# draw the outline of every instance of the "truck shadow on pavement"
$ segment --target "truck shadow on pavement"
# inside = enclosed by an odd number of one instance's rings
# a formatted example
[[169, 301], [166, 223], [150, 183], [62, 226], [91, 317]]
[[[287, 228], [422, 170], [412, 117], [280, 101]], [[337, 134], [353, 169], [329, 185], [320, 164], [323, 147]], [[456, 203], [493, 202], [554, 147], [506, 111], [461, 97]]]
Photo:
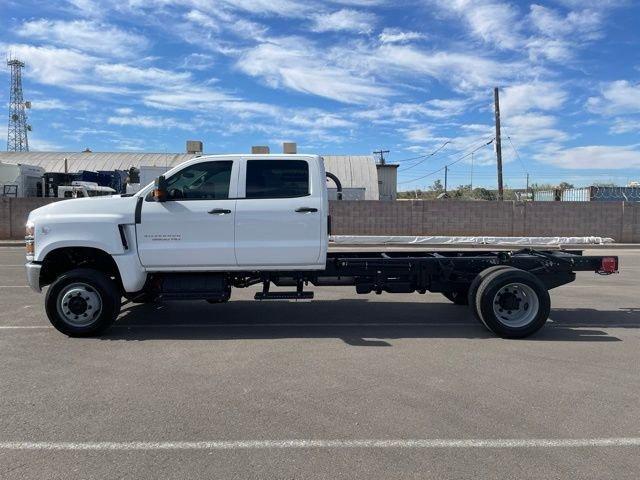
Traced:
[[[259, 302], [243, 300], [211, 305], [203, 301], [168, 302], [142, 305], [130, 304], [124, 305], [119, 320], [102, 338], [106, 340], [125, 340], [138, 341], [163, 339], [202, 340], [309, 338], [340, 338], [348, 345], [386, 347], [392, 346], [387, 340], [413, 338], [441, 338], [492, 339], [496, 337], [475, 320], [468, 308], [446, 303], [427, 303], [392, 301], [374, 301], [346, 299], [340, 300], [305, 302]], [[629, 308], [612, 311], [604, 311], [588, 309], [552, 309], [550, 322], [539, 332], [524, 341], [621, 341], [603, 328], [640, 328], [640, 308]]]

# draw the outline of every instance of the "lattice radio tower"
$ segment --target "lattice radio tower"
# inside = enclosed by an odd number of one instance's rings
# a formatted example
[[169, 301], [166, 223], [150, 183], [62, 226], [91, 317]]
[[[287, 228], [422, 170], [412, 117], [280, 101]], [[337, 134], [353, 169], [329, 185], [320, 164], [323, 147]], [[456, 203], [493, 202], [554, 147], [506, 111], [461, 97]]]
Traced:
[[31, 102], [25, 102], [23, 98], [22, 81], [22, 68], [26, 65], [22, 61], [9, 57], [6, 64], [10, 67], [11, 77], [10, 104], [7, 141], [7, 151], [29, 151], [27, 132], [31, 130], [31, 126], [27, 124], [27, 120], [26, 109], [31, 108]]

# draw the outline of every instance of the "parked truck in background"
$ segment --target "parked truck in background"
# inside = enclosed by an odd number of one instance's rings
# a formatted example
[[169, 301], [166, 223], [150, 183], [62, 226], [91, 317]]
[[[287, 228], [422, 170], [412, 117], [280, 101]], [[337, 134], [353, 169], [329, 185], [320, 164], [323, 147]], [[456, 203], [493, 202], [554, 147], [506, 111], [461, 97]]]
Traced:
[[[322, 158], [314, 154], [201, 156], [175, 167], [135, 194], [54, 203], [32, 211], [27, 222], [27, 281], [37, 291], [48, 285], [45, 301], [47, 315], [54, 327], [70, 336], [98, 335], [116, 321], [123, 297], [134, 302], [204, 299], [212, 303], [228, 302], [233, 289], [261, 285], [263, 289], [254, 295], [257, 300], [311, 299], [310, 286], [354, 286], [358, 294], [381, 293], [439, 292], [456, 304], [469, 304], [472, 314], [487, 328], [501, 337], [520, 338], [533, 334], [545, 324], [551, 308], [548, 290], [573, 281], [578, 270], [610, 275], [618, 270], [617, 256], [584, 256], [578, 251], [509, 250], [495, 251], [373, 251], [329, 252], [330, 222], [326, 177], [337, 178], [325, 171]], [[272, 291], [273, 285], [290, 290]]]

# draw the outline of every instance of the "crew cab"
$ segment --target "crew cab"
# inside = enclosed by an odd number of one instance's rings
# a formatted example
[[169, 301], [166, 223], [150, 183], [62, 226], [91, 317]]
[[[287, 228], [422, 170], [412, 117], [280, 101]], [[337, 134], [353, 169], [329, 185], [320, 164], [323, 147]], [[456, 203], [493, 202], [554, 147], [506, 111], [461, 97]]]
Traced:
[[[71, 337], [102, 334], [118, 317], [123, 297], [133, 302], [203, 299], [216, 304], [230, 300], [232, 289], [261, 284], [263, 289], [255, 295], [256, 300], [312, 299], [314, 294], [304, 287], [333, 285], [354, 286], [358, 294], [379, 293], [440, 292], [456, 305], [469, 304], [473, 315], [491, 331], [505, 338], [520, 338], [534, 333], [544, 325], [551, 309], [548, 290], [573, 281], [577, 270], [608, 274], [618, 271], [618, 257], [583, 256], [580, 251], [507, 250], [497, 251], [377, 251], [329, 252], [330, 220], [326, 177], [333, 179], [341, 190], [339, 179], [325, 171], [322, 156], [287, 154], [200, 156], [175, 167], [135, 194], [53, 203], [30, 212], [26, 229], [27, 257], [26, 271], [29, 285], [38, 292], [47, 285], [45, 304], [47, 316], [55, 328]], [[270, 291], [271, 285], [290, 288], [284, 291]]]

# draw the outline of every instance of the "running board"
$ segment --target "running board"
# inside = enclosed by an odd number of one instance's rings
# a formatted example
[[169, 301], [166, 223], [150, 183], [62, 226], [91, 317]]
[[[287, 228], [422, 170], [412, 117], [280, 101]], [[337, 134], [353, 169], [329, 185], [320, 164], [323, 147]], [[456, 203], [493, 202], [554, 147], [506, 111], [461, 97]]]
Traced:
[[309, 300], [314, 298], [314, 292], [295, 292], [257, 292], [254, 297], [255, 300]]

